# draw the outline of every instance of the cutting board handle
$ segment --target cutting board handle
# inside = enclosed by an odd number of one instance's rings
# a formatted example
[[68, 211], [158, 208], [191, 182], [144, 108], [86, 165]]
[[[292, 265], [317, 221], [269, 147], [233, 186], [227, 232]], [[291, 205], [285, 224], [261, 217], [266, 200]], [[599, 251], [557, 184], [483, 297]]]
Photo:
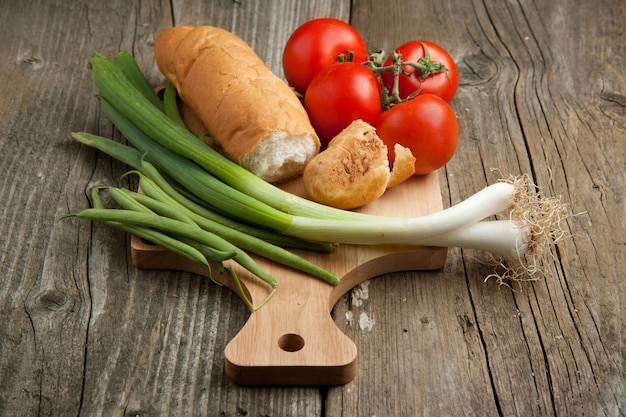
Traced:
[[[347, 273], [342, 273], [341, 283], [335, 287], [323, 281], [260, 259], [258, 263], [271, 274], [279, 277], [279, 288], [268, 303], [251, 314], [248, 320], [239, 332], [228, 344], [225, 350], [225, 374], [238, 385], [342, 385], [353, 380], [357, 371], [357, 349], [354, 343], [338, 328], [331, 315], [334, 305], [348, 291], [370, 278], [390, 272], [419, 269], [424, 270], [441, 268], [446, 258], [446, 248], [406, 247], [377, 247], [377, 252], [370, 248], [368, 253], [373, 259], [359, 263], [359, 249], [354, 247], [343, 247], [342, 263], [335, 259], [331, 261], [338, 269], [350, 268]], [[204, 275], [208, 272], [204, 267], [133, 236], [131, 241], [133, 262], [138, 268], [180, 270]], [[248, 298], [256, 305], [269, 294], [269, 286], [236, 265], [230, 265], [235, 268]], [[231, 275], [227, 273], [212, 276], [239, 295], [239, 290]], [[351, 253], [351, 258], [344, 257]]]
[[[339, 285], [333, 286], [321, 280], [255, 256], [255, 261], [268, 273], [277, 279], [279, 287], [269, 302], [251, 314], [249, 319], [225, 349], [226, 373], [233, 382], [244, 385], [340, 385], [351, 381], [356, 376], [357, 362], [357, 349], [353, 342], [340, 330], [332, 319], [331, 312], [335, 304], [345, 293], [366, 280], [384, 274], [399, 271], [440, 269], [445, 263], [447, 249], [404, 245], [339, 245], [330, 253], [295, 251], [310, 261], [337, 274], [340, 278]], [[363, 208], [366, 212], [405, 217], [425, 214], [442, 209], [438, 176], [434, 173], [427, 176], [416, 177], [387, 191], [384, 197]], [[206, 275], [206, 268], [154, 245], [150, 245], [133, 236], [131, 243], [133, 262], [138, 268], [180, 270]], [[256, 306], [268, 296], [269, 286], [232, 261], [228, 261], [242, 282], [247, 298]], [[212, 276], [239, 294], [239, 290], [230, 274], [226, 273]], [[282, 185], [291, 192], [302, 195], [301, 183], [297, 182]]]
[[349, 382], [356, 376], [357, 364], [357, 349], [353, 342], [338, 328], [331, 316], [330, 296], [333, 287], [326, 283], [311, 277], [302, 277], [294, 272], [293, 280], [282, 279], [279, 289], [268, 303], [253, 313], [240, 331], [225, 348], [226, 372], [227, 376], [236, 383], [246, 385], [340, 385]]

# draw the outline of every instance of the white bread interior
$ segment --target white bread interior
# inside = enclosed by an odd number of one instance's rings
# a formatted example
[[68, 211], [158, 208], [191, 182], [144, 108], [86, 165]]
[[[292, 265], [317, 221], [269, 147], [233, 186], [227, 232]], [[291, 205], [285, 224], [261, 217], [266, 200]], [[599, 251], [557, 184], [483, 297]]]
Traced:
[[288, 133], [284, 131], [278, 131], [265, 136], [253, 149], [243, 156], [242, 161], [242, 165], [260, 177], [269, 182], [279, 182], [300, 175], [307, 164], [318, 152], [316, 141], [310, 134], [294, 135]]

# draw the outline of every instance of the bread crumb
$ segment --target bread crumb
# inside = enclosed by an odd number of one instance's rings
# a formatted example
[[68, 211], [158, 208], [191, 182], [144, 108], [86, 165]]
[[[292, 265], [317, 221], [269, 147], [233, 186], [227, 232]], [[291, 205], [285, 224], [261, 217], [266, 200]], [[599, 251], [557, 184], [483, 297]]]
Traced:
[[363, 304], [363, 300], [367, 300], [369, 297], [369, 287], [370, 281], [366, 281], [353, 288], [350, 293], [351, 305], [358, 307]]
[[362, 312], [359, 316], [359, 326], [362, 331], [366, 331], [364, 330], [370, 331], [372, 330], [375, 323], [375, 322], [374, 318], [369, 316], [366, 312]]

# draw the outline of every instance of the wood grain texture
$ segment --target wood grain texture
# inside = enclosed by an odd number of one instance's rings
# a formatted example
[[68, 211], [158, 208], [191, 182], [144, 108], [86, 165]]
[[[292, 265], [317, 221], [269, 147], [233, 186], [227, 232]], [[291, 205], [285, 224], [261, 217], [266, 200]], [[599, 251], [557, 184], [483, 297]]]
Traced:
[[[626, 3], [611, 0], [542, 2], [421, 1], [419, 8], [409, 2], [341, 1], [189, 1], [105, 2], [24, 0], [2, 4], [0, 17], [0, 279], [0, 415], [162, 416], [166, 415], [215, 416], [386, 416], [621, 416], [626, 415], [624, 307], [626, 156], [626, 95], [624, 23]], [[353, 22], [371, 46], [388, 49], [411, 38], [427, 38], [447, 47], [459, 64], [461, 86], [453, 103], [462, 135], [458, 153], [439, 175], [445, 206], [455, 204], [503, 175], [529, 173], [547, 195], [561, 195], [573, 215], [566, 223], [570, 236], [561, 242], [546, 270], [553, 277], [511, 290], [485, 278], [492, 270], [484, 264], [485, 253], [451, 248], [443, 271], [395, 273], [372, 279], [341, 299], [333, 311], [336, 324], [359, 348], [358, 376], [351, 384], [326, 390], [313, 387], [239, 387], [224, 375], [224, 348], [249, 318], [245, 307], [234, 294], [193, 273], [141, 271], [132, 266], [128, 236], [100, 225], [58, 217], [88, 207], [88, 188], [99, 183], [135, 187], [121, 176], [128, 168], [70, 140], [69, 131], [85, 131], [123, 140], [100, 113], [85, 61], [94, 49], [111, 56], [120, 49], [132, 51], [153, 84], [163, 83], [150, 50], [156, 34], [174, 24], [215, 24], [240, 34], [281, 75], [280, 52], [290, 32], [305, 20], [327, 14]]]

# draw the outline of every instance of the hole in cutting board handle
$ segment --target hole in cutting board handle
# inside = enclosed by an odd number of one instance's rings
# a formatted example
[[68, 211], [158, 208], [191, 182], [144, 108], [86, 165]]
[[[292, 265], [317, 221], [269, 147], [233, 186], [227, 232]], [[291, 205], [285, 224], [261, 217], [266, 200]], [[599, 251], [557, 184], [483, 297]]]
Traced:
[[297, 334], [289, 333], [290, 334], [285, 334], [281, 336], [278, 340], [278, 346], [283, 350], [289, 352], [295, 352], [300, 350], [305, 346], [305, 341], [303, 337]]

